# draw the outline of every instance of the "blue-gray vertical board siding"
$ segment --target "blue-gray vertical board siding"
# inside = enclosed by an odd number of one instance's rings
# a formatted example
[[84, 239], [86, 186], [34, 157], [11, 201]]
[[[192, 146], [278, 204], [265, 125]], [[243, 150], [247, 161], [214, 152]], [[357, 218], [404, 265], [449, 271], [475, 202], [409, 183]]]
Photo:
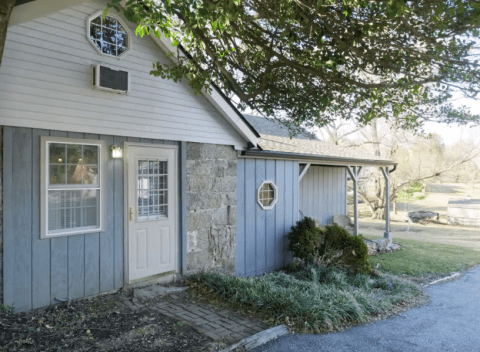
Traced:
[[[266, 233], [266, 226], [265, 222], [266, 216], [266, 212], [256, 201], [256, 234], [261, 234], [264, 236], [256, 236], [256, 242], [255, 240], [256, 250], [255, 254], [256, 256], [256, 268], [255, 273], [260, 274], [266, 272], [265, 256], [266, 250], [265, 241]], [[255, 194], [261, 185], [266, 179], [266, 172], [265, 165], [266, 161], [261, 159], [256, 159], [255, 162], [256, 169], [255, 190]]]
[[[284, 237], [298, 218], [298, 163], [293, 161], [254, 159], [248, 159], [240, 158], [237, 163], [237, 265], [236, 274], [242, 276], [258, 275], [281, 268], [292, 257], [286, 250]], [[275, 207], [269, 210], [265, 210], [257, 203], [257, 191], [261, 184], [267, 180], [274, 181], [278, 191], [278, 198]]]
[[[40, 231], [40, 158], [33, 157], [32, 162], [32, 229], [31, 233], [32, 237], [32, 308], [34, 309], [51, 304], [50, 303], [50, 239], [41, 240], [39, 235]], [[32, 147], [32, 156], [40, 155], [40, 136], [49, 136], [49, 130], [33, 130]]]
[[[69, 297], [73, 299], [83, 297], [85, 294], [85, 244], [85, 237], [84, 233], [79, 235], [71, 236], [68, 237], [68, 287]], [[70, 138], [74, 138], [83, 139], [83, 133], [68, 132], [67, 135]]]
[[[111, 211], [113, 208], [113, 182], [106, 182], [105, 203], [106, 209], [111, 210], [106, 212], [105, 227], [105, 232], [101, 234], [100, 239], [100, 292], [106, 292], [114, 290], [114, 248], [113, 225], [113, 212]], [[107, 180], [113, 180], [113, 159], [108, 146], [104, 152], [106, 160], [105, 171]], [[113, 145], [113, 137], [101, 135], [100, 139], [106, 141], [106, 145], [109, 146]]]
[[12, 175], [13, 144], [13, 129], [4, 128], [3, 143], [3, 253], [3, 285], [4, 283], [3, 292], [4, 295], [3, 300], [4, 305], [13, 305], [14, 301], [14, 295], [13, 291], [14, 287], [14, 269], [13, 265], [7, 265], [7, 263], [13, 263], [15, 255], [14, 251], [10, 251], [5, 248], [13, 248], [15, 238], [13, 228], [13, 208], [9, 206], [8, 199], [13, 199], [13, 179]]
[[237, 222], [236, 226], [237, 230], [236, 237], [236, 272], [237, 274], [246, 272], [245, 263], [245, 191], [244, 187], [245, 181], [245, 159], [239, 158], [237, 161], [237, 217], [236, 215]]
[[[85, 295], [88, 296], [100, 293], [100, 233], [90, 233], [85, 235]], [[99, 140], [99, 134], [84, 134], [84, 139]], [[123, 211], [121, 214], [123, 220]]]
[[[32, 183], [31, 179], [32, 161], [32, 131], [28, 129], [14, 128], [4, 128], [4, 227], [3, 231], [4, 237], [4, 305], [15, 305], [20, 310], [30, 310], [32, 305], [31, 294], [32, 285], [31, 272], [31, 251], [32, 247], [31, 230]], [[15, 254], [20, 251], [28, 251], [29, 255], [28, 260]]]
[[[269, 272], [275, 269], [275, 215], [276, 215], [274, 210], [264, 212], [266, 213], [266, 233], [265, 240], [266, 256], [265, 254], [266, 262], [266, 271]], [[272, 180], [275, 184], [276, 176], [275, 160], [266, 160], [266, 180]]]
[[[124, 204], [124, 197], [120, 196], [116, 196], [124, 193], [124, 176], [123, 159], [113, 159], [114, 169], [114, 249], [114, 267], [115, 273], [114, 277], [115, 289], [123, 288], [124, 282]], [[125, 137], [124, 137], [114, 136], [114, 145], [124, 148]]]
[[285, 161], [281, 160], [276, 160], [275, 164], [276, 174], [276, 185], [279, 192], [279, 196], [277, 200], [277, 203], [274, 209], [275, 213], [275, 268], [278, 268], [284, 265], [285, 254], [286, 250], [285, 245], [285, 235], [288, 230], [285, 223], [285, 209], [286, 205], [284, 191], [285, 193]]
[[256, 201], [255, 172], [255, 160], [251, 159], [247, 159], [245, 162], [245, 222], [245, 258], [246, 266], [245, 275], [255, 275], [256, 263], [256, 220], [255, 214], [257, 205]]
[[[77, 298], [117, 289], [123, 286], [124, 224], [124, 184], [123, 161], [119, 159], [115, 160], [110, 157], [110, 146], [114, 144], [122, 146], [127, 138], [24, 128], [17, 128], [4, 126], [4, 147], [4, 195], [4, 304], [13, 305], [16, 312], [37, 308], [58, 302], [58, 299]], [[107, 145], [106, 181], [106, 231], [102, 233], [94, 233], [45, 239], [40, 239], [40, 146], [40, 136], [53, 136], [100, 140], [105, 140]], [[146, 140], [147, 143], [165, 144], [158, 140]], [[167, 144], [178, 144], [176, 141]]]
[[[300, 210], [304, 216], [308, 216], [317, 218], [324, 224], [331, 224], [333, 215], [346, 214], [346, 196], [345, 185], [346, 179], [345, 168], [339, 167], [316, 166], [312, 165], [302, 179], [299, 186], [300, 194]], [[310, 200], [313, 199], [313, 202], [305, 201], [306, 199]]]
[[[58, 237], [50, 239], [51, 247], [51, 304], [58, 303], [58, 300], [69, 298], [68, 285], [68, 237]], [[60, 137], [67, 137], [67, 132], [51, 131], [49, 136]], [[27, 251], [21, 254], [27, 255]]]

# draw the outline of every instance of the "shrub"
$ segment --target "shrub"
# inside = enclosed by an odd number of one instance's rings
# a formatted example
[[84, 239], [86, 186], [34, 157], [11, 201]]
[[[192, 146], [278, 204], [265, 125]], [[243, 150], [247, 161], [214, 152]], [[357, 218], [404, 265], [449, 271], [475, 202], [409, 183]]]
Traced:
[[308, 263], [313, 262], [318, 253], [319, 246], [323, 236], [324, 230], [318, 227], [316, 227], [315, 222], [311, 217], [304, 217], [303, 219], [297, 222], [295, 226], [292, 226], [292, 230], [288, 235], [289, 244], [288, 249], [293, 252], [294, 256], [303, 260]]
[[343, 228], [334, 224], [333, 226], [327, 226], [318, 250], [318, 255], [325, 264], [330, 265], [338, 265], [343, 266], [356, 272], [367, 274], [371, 273], [372, 269], [369, 261], [368, 248], [365, 244], [362, 236], [355, 236], [351, 235]]

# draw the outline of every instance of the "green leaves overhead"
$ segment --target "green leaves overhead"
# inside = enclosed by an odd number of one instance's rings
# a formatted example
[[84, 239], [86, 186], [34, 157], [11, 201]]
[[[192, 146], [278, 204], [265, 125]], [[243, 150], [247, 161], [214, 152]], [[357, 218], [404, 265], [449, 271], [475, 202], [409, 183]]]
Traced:
[[[476, 58], [475, 44], [480, 31], [480, 3], [468, 0], [452, 0], [447, 2], [434, 0], [403, 1], [325, 0], [130, 0], [120, 9], [128, 19], [138, 24], [137, 35], [143, 36], [152, 33], [158, 37], [165, 35], [178, 50], [174, 64], [165, 65], [157, 64], [151, 74], [176, 81], [186, 77], [195, 94], [215, 83], [228, 96], [240, 98], [239, 108], [251, 107], [267, 115], [291, 117], [294, 126], [305, 122], [322, 126], [339, 115], [364, 124], [377, 117], [391, 119], [404, 128], [416, 128], [426, 120], [453, 122], [479, 121], [479, 117], [471, 114], [467, 109], [452, 106], [447, 101], [458, 93], [475, 99], [480, 91], [480, 68]], [[109, 7], [120, 7], [120, 0], [110, 0]], [[183, 56], [182, 47], [189, 54]]]

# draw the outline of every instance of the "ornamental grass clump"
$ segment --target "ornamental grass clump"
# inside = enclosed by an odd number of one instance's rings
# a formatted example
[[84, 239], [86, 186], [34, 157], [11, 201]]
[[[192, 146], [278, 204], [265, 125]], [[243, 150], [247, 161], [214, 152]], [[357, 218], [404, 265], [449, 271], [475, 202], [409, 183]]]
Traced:
[[309, 265], [294, 273], [288, 274], [281, 272], [270, 273], [259, 277], [244, 278], [227, 276], [220, 274], [203, 274], [190, 280], [192, 288], [205, 293], [212, 294], [224, 301], [232, 304], [244, 311], [256, 313], [271, 323], [290, 323], [296, 331], [330, 331], [336, 326], [365, 321], [368, 317], [390, 309], [396, 303], [414, 297], [421, 292], [419, 288], [411, 283], [392, 276], [382, 274], [375, 278], [362, 274], [349, 272], [345, 270], [333, 267], [322, 267]]

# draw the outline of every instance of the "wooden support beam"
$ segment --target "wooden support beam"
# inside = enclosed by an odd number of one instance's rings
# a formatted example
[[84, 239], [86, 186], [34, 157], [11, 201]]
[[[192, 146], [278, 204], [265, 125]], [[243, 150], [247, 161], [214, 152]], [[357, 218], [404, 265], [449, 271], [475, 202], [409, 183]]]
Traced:
[[392, 235], [390, 229], [390, 174], [389, 167], [380, 167], [380, 169], [385, 179], [386, 184], [385, 197], [385, 215], [386, 225], [385, 229], [384, 238], [390, 239], [389, 240], [389, 245], [392, 241]]
[[353, 235], [356, 236], [359, 234], [358, 211], [358, 182], [360, 174], [362, 167], [360, 166], [347, 166], [347, 171], [348, 171], [353, 182], [354, 198], [354, 222]]

